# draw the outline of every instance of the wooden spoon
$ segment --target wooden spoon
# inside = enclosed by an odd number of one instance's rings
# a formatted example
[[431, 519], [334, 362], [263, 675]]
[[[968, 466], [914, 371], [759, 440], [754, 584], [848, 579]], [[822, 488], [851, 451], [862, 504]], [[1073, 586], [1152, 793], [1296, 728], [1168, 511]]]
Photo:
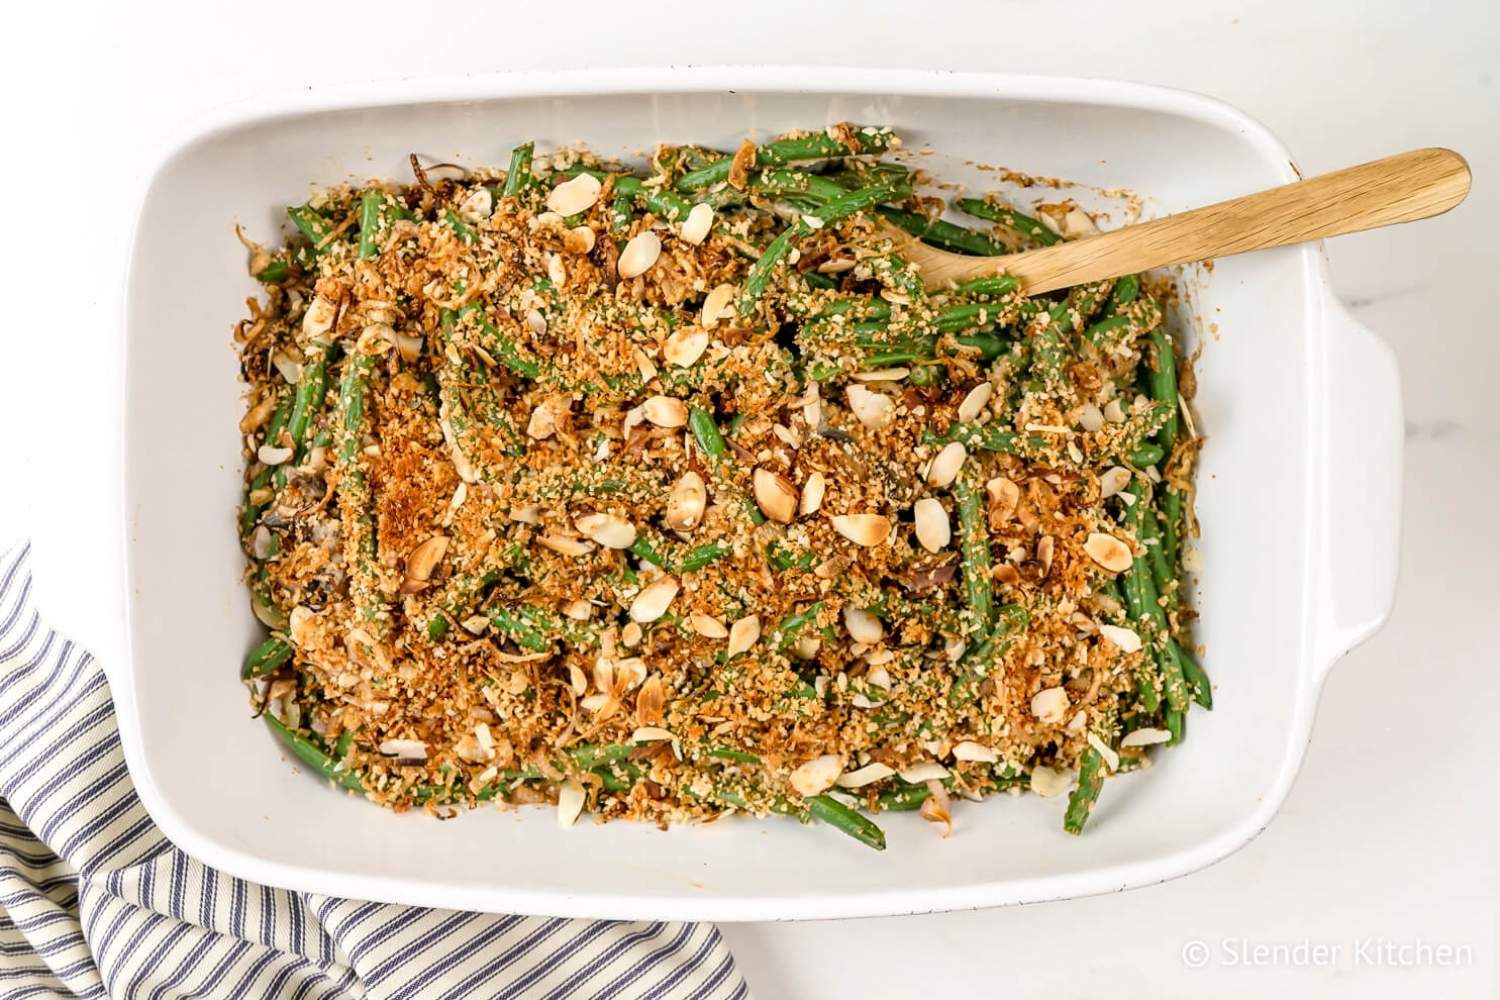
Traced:
[[1157, 220], [1040, 249], [993, 257], [966, 256], [936, 249], [886, 222], [880, 226], [907, 258], [919, 264], [923, 282], [929, 289], [1005, 271], [1020, 280], [1024, 294], [1033, 295], [1156, 268], [1313, 240], [1436, 216], [1458, 205], [1470, 190], [1471, 174], [1464, 157], [1449, 149], [1426, 147]]

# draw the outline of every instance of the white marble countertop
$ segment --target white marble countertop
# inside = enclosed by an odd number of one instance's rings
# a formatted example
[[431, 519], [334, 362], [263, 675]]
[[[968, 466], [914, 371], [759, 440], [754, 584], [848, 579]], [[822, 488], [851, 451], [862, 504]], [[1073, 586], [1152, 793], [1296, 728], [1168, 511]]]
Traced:
[[[47, 182], [57, 197], [11, 204], [3, 253], [8, 288], [30, 290], [18, 313], [11, 294], [0, 367], [0, 546], [22, 534], [33, 537], [43, 603], [55, 624], [88, 640], [106, 587], [91, 546], [109, 494], [107, 448], [115, 415], [109, 358], [134, 185], [163, 142], [200, 111], [265, 90], [354, 80], [507, 69], [679, 63], [831, 63], [1041, 72], [1123, 78], [1204, 91], [1235, 104], [1272, 127], [1310, 174], [1422, 144], [1452, 145], [1471, 159], [1476, 190], [1461, 211], [1426, 224], [1344, 238], [1329, 246], [1334, 284], [1362, 321], [1394, 345], [1400, 358], [1408, 419], [1403, 574], [1390, 625], [1336, 668], [1326, 689], [1309, 755], [1291, 798], [1264, 836], [1214, 868], [1165, 885], [1110, 897], [942, 916], [724, 928], [757, 995], [886, 998], [930, 992], [968, 996], [1324, 997], [1493, 996], [1500, 990], [1497, 753], [1490, 713], [1500, 696], [1500, 663], [1489, 628], [1499, 593], [1500, 536], [1491, 524], [1500, 492], [1500, 440], [1491, 411], [1500, 352], [1494, 293], [1500, 256], [1500, 7], [1491, 0], [1429, 4], [1369, 1], [954, 3], [917, 8], [891, 3], [760, 3], [719, 10], [705, 4], [592, 4], [433, 8], [371, 0], [266, 15], [267, 5], [50, 3], [8, 13], [6, 190]], [[42, 271], [34, 262], [70, 232], [81, 234], [88, 264]], [[1309, 945], [1253, 963], [1254, 946]], [[1208, 945], [1205, 968], [1189, 962], [1199, 941]], [[1438, 945], [1455, 949], [1456, 965], [1443, 965]]]

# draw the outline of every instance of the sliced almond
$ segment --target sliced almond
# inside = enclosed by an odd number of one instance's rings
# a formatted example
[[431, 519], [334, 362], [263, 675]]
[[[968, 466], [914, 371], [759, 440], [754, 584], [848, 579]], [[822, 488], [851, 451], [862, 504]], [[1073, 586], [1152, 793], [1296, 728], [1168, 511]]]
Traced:
[[930, 780], [941, 780], [948, 777], [950, 773], [948, 769], [937, 762], [930, 761], [912, 765], [900, 771], [899, 775], [902, 780], [910, 784], [920, 784]]
[[800, 795], [808, 797], [820, 794], [834, 785], [843, 768], [843, 758], [835, 754], [827, 754], [810, 760], [793, 770], [789, 777], [789, 783], [792, 789]]
[[776, 523], [787, 524], [793, 521], [797, 513], [799, 498], [795, 486], [783, 476], [764, 467], [758, 467], [753, 472], [752, 481], [754, 496], [758, 506], [768, 519]]
[[1103, 414], [1108, 422], [1115, 424], [1123, 423], [1127, 418], [1125, 411], [1119, 398], [1109, 399], [1103, 409]]
[[952, 821], [949, 796], [940, 781], [929, 781], [926, 785], [930, 794], [919, 806], [919, 814], [924, 820], [942, 827], [941, 835], [946, 838], [952, 833]]
[[277, 466], [289, 461], [293, 455], [293, 449], [289, 447], [282, 447], [269, 444], [263, 444], [257, 450], [256, 454], [259, 461], [269, 466]]
[[477, 224], [489, 218], [493, 211], [493, 197], [488, 188], [481, 186], [476, 188], [466, 196], [457, 208], [457, 213], [462, 220], [471, 224]]
[[992, 383], [986, 381], [976, 385], [967, 393], [957, 409], [957, 416], [960, 421], [968, 422], [976, 420], [984, 411], [993, 395], [994, 388]]
[[731, 658], [752, 648], [758, 640], [761, 634], [761, 622], [758, 615], [750, 615], [737, 620], [730, 628], [728, 632], [727, 656]]
[[689, 367], [696, 363], [706, 350], [710, 341], [708, 331], [695, 327], [686, 327], [675, 331], [667, 338], [663, 346], [663, 356], [669, 364], [679, 367]]
[[680, 229], [680, 238], [691, 245], [699, 245], [707, 238], [714, 221], [714, 209], [706, 203], [699, 203], [694, 205], [689, 212]]
[[547, 255], [546, 263], [548, 279], [560, 288], [567, 283], [567, 270], [560, 254], [552, 253]]
[[570, 557], [581, 557], [593, 551], [594, 547], [591, 543], [565, 535], [550, 534], [540, 537], [539, 542], [545, 547], [562, 555]]
[[919, 499], [914, 506], [913, 515], [915, 535], [919, 543], [927, 552], [936, 553], [947, 547], [951, 541], [951, 523], [949, 515], [939, 499], [930, 497]]
[[660, 675], [651, 675], [641, 686], [636, 699], [636, 720], [639, 725], [648, 726], [660, 721], [663, 717], [665, 698], [664, 686]]
[[631, 742], [636, 744], [666, 741], [676, 741], [676, 736], [664, 728], [653, 726], [644, 726], [638, 728], [632, 733]]
[[961, 741], [952, 748], [952, 754], [955, 760], [974, 762], [993, 763], [999, 760], [998, 753], [992, 748], [973, 741]]
[[634, 648], [639, 645], [645, 635], [639, 623], [629, 621], [620, 631], [620, 643], [627, 648]]
[[892, 776], [896, 772], [889, 766], [879, 762], [873, 762], [856, 770], [840, 774], [836, 780], [838, 786], [844, 788], [859, 788]]
[[1053, 687], [1041, 690], [1032, 697], [1030, 704], [1032, 714], [1042, 723], [1053, 724], [1062, 722], [1067, 716], [1070, 704], [1067, 692], [1063, 687]]
[[1042, 765], [1038, 765], [1031, 768], [1029, 787], [1036, 794], [1043, 797], [1053, 797], [1066, 793], [1072, 785], [1072, 776], [1069, 772], [1061, 771]]
[[824, 474], [820, 471], [814, 470], [808, 476], [803, 485], [797, 512], [803, 516], [814, 513], [821, 507], [826, 491], [826, 480]]
[[637, 536], [636, 527], [629, 521], [622, 517], [609, 513], [597, 512], [581, 516], [574, 521], [579, 531], [593, 541], [607, 548], [620, 550], [627, 549], [633, 544]]
[[336, 304], [320, 296], [315, 296], [308, 305], [302, 320], [302, 330], [305, 336], [315, 341], [319, 340], [330, 331], [337, 314]]
[[934, 458], [930, 464], [925, 477], [930, 485], [937, 488], [945, 488], [955, 481], [967, 458], [967, 450], [963, 444], [955, 441], [945, 445]]
[[1089, 535], [1084, 544], [1084, 550], [1095, 563], [1113, 573], [1121, 573], [1129, 569], [1133, 563], [1133, 557], [1130, 548], [1124, 543], [1110, 534], [1096, 532]]
[[407, 556], [405, 574], [408, 581], [424, 582], [429, 580], [433, 572], [448, 550], [450, 539], [445, 535], [438, 534], [425, 540], [414, 548]]
[[273, 366], [286, 382], [294, 385], [299, 382], [302, 372], [302, 365], [294, 359], [285, 351], [277, 350], [272, 353], [271, 360]]
[[288, 633], [294, 644], [301, 646], [306, 644], [313, 636], [317, 615], [308, 608], [302, 605], [298, 605], [291, 610], [287, 622]]
[[700, 323], [706, 328], [712, 328], [722, 319], [732, 316], [733, 312], [731, 304], [737, 292], [736, 286], [724, 282], [712, 289], [705, 298], [700, 311]]
[[596, 244], [596, 234], [592, 227], [585, 225], [580, 225], [567, 230], [563, 235], [563, 248], [572, 254], [583, 255], [590, 253]]
[[1040, 565], [1043, 579], [1050, 573], [1055, 551], [1055, 539], [1050, 535], [1043, 535], [1038, 541], [1036, 547], [1036, 561]]
[[670, 491], [665, 511], [665, 518], [668, 526], [677, 531], [690, 531], [701, 522], [706, 508], [707, 494], [705, 482], [697, 472], [689, 470], [679, 478]]
[[677, 398], [661, 395], [656, 395], [647, 399], [641, 406], [642, 414], [647, 421], [656, 426], [666, 428], [677, 428], [686, 424], [688, 415], [687, 407]]
[[563, 614], [571, 620], [580, 621], [588, 621], [592, 618], [593, 607], [587, 600], [576, 599], [566, 603], [562, 608]]
[[689, 623], [698, 634], [704, 637], [714, 639], [722, 639], [728, 637], [729, 631], [719, 619], [702, 613], [695, 613], [689, 616]]
[[675, 577], [665, 576], [656, 580], [641, 590], [630, 605], [629, 614], [633, 621], [644, 624], [656, 621], [664, 614], [679, 591], [679, 582]]
[[568, 828], [573, 826], [581, 814], [586, 800], [586, 794], [580, 783], [575, 779], [569, 778], [559, 787], [557, 809], [557, 819], [559, 827]]
[[1132, 748], [1167, 743], [1172, 737], [1171, 732], [1165, 729], [1149, 728], [1141, 728], [1128, 733], [1120, 742], [1121, 748]]
[[617, 268], [620, 277], [626, 279], [634, 278], [643, 274], [655, 264], [660, 256], [662, 247], [660, 239], [654, 232], [648, 230], [638, 234], [630, 239], [620, 253]]
[[546, 199], [547, 208], [563, 216], [572, 216], [586, 211], [597, 202], [603, 185], [596, 177], [586, 173], [581, 173], [576, 176], [559, 184], [550, 191]]
[[1017, 484], [1005, 477], [996, 477], [986, 482], [986, 490], [989, 514], [996, 522], [1003, 523], [1011, 518], [1019, 502], [1020, 490]]
[[1130, 484], [1132, 474], [1129, 469], [1119, 466], [1114, 466], [1099, 476], [1100, 492], [1100, 498], [1104, 499], [1120, 493]]
[[880, 642], [885, 636], [884, 626], [880, 619], [870, 612], [852, 607], [845, 607], [842, 615], [845, 628], [856, 642], [871, 645]]
[[534, 407], [528, 420], [527, 435], [534, 439], [540, 440], [551, 437], [557, 430], [556, 415], [553, 408], [549, 403], [545, 401]]
[[1097, 405], [1088, 402], [1081, 407], [1078, 413], [1078, 423], [1081, 429], [1088, 432], [1095, 432], [1101, 430], [1105, 424], [1105, 418], [1103, 413]]
[[830, 520], [836, 531], [845, 538], [859, 546], [872, 547], [881, 544], [890, 535], [890, 522], [885, 516], [877, 514], [861, 513], [855, 514], [834, 515]]
[[881, 430], [890, 426], [895, 420], [895, 404], [891, 397], [882, 393], [872, 391], [858, 383], [849, 385], [846, 391], [846, 398], [851, 411], [862, 425], [872, 430]]
[[1138, 633], [1129, 628], [1108, 624], [1102, 624], [1097, 627], [1101, 635], [1117, 647], [1124, 653], [1128, 654], [1138, 652], [1142, 647], [1142, 641]]

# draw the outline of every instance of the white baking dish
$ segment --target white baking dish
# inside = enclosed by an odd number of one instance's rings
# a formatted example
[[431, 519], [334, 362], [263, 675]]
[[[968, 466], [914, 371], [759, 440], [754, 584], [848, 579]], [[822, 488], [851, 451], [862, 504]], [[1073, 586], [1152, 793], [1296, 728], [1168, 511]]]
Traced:
[[1204, 527], [1200, 638], [1216, 688], [1213, 714], [1193, 713], [1187, 742], [1146, 773], [1110, 782], [1082, 840], [1061, 832], [1061, 801], [1025, 797], [961, 806], [949, 841], [914, 815], [884, 816], [890, 848], [877, 854], [831, 831], [783, 821], [732, 821], [666, 832], [626, 822], [559, 830], [550, 811], [479, 812], [448, 823], [386, 813], [297, 773], [264, 727], [251, 721], [236, 668], [260, 630], [248, 611], [232, 517], [240, 492], [240, 385], [228, 333], [252, 287], [231, 223], [267, 237], [312, 184], [407, 173], [407, 154], [494, 164], [523, 137], [547, 146], [585, 140], [599, 151], [629, 155], [660, 139], [730, 145], [741, 136], [846, 119], [895, 125], [911, 147], [940, 151], [930, 163], [943, 177], [979, 181], [965, 159], [1145, 193], [1148, 215], [1174, 211], [1295, 179], [1284, 147], [1244, 114], [1199, 96], [1110, 82], [912, 72], [785, 68], [648, 70], [392, 84], [242, 105], [173, 150], [155, 172], [140, 215], [127, 291], [124, 439], [129, 655], [110, 669], [125, 754], [145, 805], [167, 835], [198, 858], [235, 874], [294, 889], [478, 910], [621, 918], [785, 919], [906, 913], [1062, 898], [1157, 882], [1201, 868], [1243, 845], [1268, 824], [1298, 770], [1327, 668], [1384, 621], [1396, 577], [1402, 417], [1393, 356], [1332, 299], [1317, 247], [1286, 249], [1223, 261], [1199, 282], [1181, 320], [1217, 324], [1199, 363], [1198, 416], [1212, 438], [1203, 459], [1198, 510]]

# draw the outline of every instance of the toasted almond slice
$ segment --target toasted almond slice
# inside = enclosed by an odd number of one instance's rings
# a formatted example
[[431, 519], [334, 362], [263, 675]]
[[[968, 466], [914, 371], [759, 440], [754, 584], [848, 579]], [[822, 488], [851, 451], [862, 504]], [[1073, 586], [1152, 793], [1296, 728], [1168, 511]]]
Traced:
[[294, 644], [301, 646], [306, 644], [313, 636], [317, 615], [308, 608], [302, 605], [298, 605], [291, 610], [288, 620], [288, 634]]
[[900, 771], [899, 775], [902, 780], [910, 784], [919, 784], [931, 780], [940, 780], [949, 776], [949, 770], [939, 763], [930, 761], [913, 765]]
[[851, 411], [862, 425], [872, 430], [880, 430], [890, 426], [895, 418], [895, 405], [890, 396], [869, 390], [865, 386], [855, 383], [846, 388], [846, 398]]
[[474, 189], [458, 206], [457, 213], [462, 220], [471, 224], [477, 224], [489, 218], [493, 211], [493, 197], [488, 188], [481, 186]]
[[834, 515], [830, 520], [836, 531], [845, 538], [859, 546], [872, 547], [881, 544], [890, 535], [890, 522], [885, 516], [871, 513]]
[[594, 713], [602, 713], [616, 701], [608, 694], [601, 692], [582, 698], [579, 703], [585, 710]]
[[663, 576], [642, 589], [631, 603], [629, 613], [632, 620], [643, 624], [653, 622], [661, 617], [666, 611], [679, 591], [679, 582], [675, 577]]
[[873, 762], [855, 770], [841, 774], [836, 780], [838, 786], [844, 788], [859, 788], [887, 778], [895, 774], [895, 770], [885, 764], [878, 762]]
[[1093, 561], [1103, 568], [1113, 573], [1120, 573], [1130, 569], [1133, 563], [1133, 558], [1130, 548], [1124, 543], [1110, 534], [1096, 532], [1089, 535], [1084, 544], [1084, 549]]
[[708, 331], [695, 327], [686, 327], [675, 331], [667, 338], [663, 346], [663, 356], [669, 364], [679, 367], [689, 367], [696, 363], [706, 350], [710, 340]]
[[957, 409], [957, 415], [959, 420], [967, 422], [977, 419], [984, 411], [993, 395], [994, 388], [992, 383], [985, 381], [976, 385], [967, 393]]
[[546, 264], [548, 277], [559, 289], [567, 283], [567, 270], [561, 256], [556, 253], [549, 253], [546, 259]]
[[594, 547], [591, 543], [567, 536], [552, 534], [542, 535], [539, 540], [540, 544], [562, 555], [572, 557], [580, 557], [592, 552]]
[[289, 461], [293, 455], [293, 449], [289, 447], [281, 447], [263, 443], [258, 449], [256, 454], [259, 461], [269, 466], [277, 466]]
[[1038, 540], [1036, 547], [1036, 560], [1041, 568], [1043, 578], [1050, 572], [1055, 551], [1055, 538], [1050, 535], [1043, 535]]
[[434, 570], [448, 550], [450, 540], [446, 535], [438, 534], [425, 540], [414, 548], [407, 556], [405, 573], [407, 580], [424, 581], [429, 580]]
[[996, 477], [986, 482], [989, 514], [999, 522], [1008, 521], [1016, 509], [1020, 499], [1020, 490], [1017, 484], [1005, 477]]
[[597, 201], [601, 193], [602, 185], [598, 179], [590, 174], [581, 173], [576, 176], [559, 184], [550, 191], [546, 200], [546, 207], [564, 217], [578, 214], [591, 208]]
[[631, 742], [636, 743], [645, 743], [665, 741], [674, 741], [678, 738], [668, 730], [654, 726], [643, 726], [638, 728], [632, 733]]
[[552, 406], [545, 401], [534, 407], [528, 421], [527, 434], [534, 439], [541, 440], [552, 436], [556, 430], [556, 416]]
[[1166, 743], [1172, 738], [1172, 734], [1167, 729], [1147, 728], [1140, 728], [1128, 733], [1120, 742], [1121, 748], [1133, 748]]
[[645, 635], [639, 623], [629, 622], [620, 631], [620, 643], [627, 648], [634, 648], [639, 645]]
[[285, 351], [277, 350], [272, 353], [271, 360], [272, 364], [285, 381], [294, 385], [299, 382], [302, 372], [302, 365], [294, 359]]
[[1070, 705], [1068, 694], [1063, 687], [1053, 687], [1041, 690], [1031, 698], [1030, 707], [1033, 715], [1042, 723], [1053, 724], [1062, 722], [1067, 716]]
[[1118, 753], [1107, 745], [1094, 733], [1090, 732], [1087, 736], [1087, 741], [1099, 754], [1112, 772], [1118, 770], [1120, 761]]
[[700, 311], [700, 323], [706, 328], [713, 328], [719, 320], [731, 316], [733, 311], [731, 305], [737, 291], [736, 285], [724, 283], [717, 286], [706, 295]]
[[686, 406], [679, 399], [663, 395], [656, 395], [647, 399], [641, 406], [642, 413], [646, 420], [656, 426], [666, 428], [675, 428], [683, 426], [687, 422], [688, 412]]
[[1103, 408], [1103, 414], [1108, 422], [1115, 424], [1123, 423], [1127, 418], [1125, 411], [1119, 398], [1117, 397], [1109, 400]]
[[690, 469], [682, 475], [673, 486], [669, 494], [665, 511], [667, 525], [677, 531], [690, 531], [700, 523], [705, 511], [707, 498], [706, 485], [700, 474]]
[[1087, 432], [1095, 432], [1101, 430], [1104, 426], [1106, 421], [1103, 413], [1098, 406], [1091, 402], [1085, 402], [1078, 412], [1077, 420], [1081, 429]]
[[1100, 498], [1104, 499], [1116, 495], [1122, 491], [1129, 485], [1132, 475], [1129, 469], [1119, 466], [1114, 466], [1099, 476], [1100, 490]]
[[336, 304], [320, 296], [315, 296], [309, 304], [302, 319], [302, 332], [310, 339], [317, 341], [330, 331], [337, 314]]
[[972, 741], [961, 741], [953, 747], [952, 753], [955, 760], [963, 761], [993, 763], [999, 759], [998, 754], [994, 749]]
[[1066, 793], [1072, 784], [1072, 776], [1070, 772], [1060, 771], [1041, 764], [1031, 768], [1029, 785], [1033, 792], [1042, 797], [1052, 797]]
[[410, 739], [389, 739], [379, 743], [378, 750], [382, 755], [401, 759], [417, 761], [425, 760], [427, 756], [427, 747], [423, 741]]
[[814, 470], [808, 476], [803, 485], [798, 508], [798, 513], [803, 516], [814, 513], [821, 507], [826, 491], [826, 480], [824, 474], [820, 471]]
[[952, 833], [952, 821], [949, 796], [940, 781], [929, 781], [926, 785], [930, 794], [919, 806], [919, 814], [924, 820], [942, 827], [941, 835], [946, 839]]
[[727, 656], [731, 658], [752, 648], [758, 640], [761, 634], [761, 622], [758, 615], [750, 615], [737, 620], [730, 628], [728, 634]]
[[592, 227], [585, 225], [579, 225], [566, 231], [563, 236], [564, 249], [571, 253], [581, 255], [590, 253], [596, 244], [596, 234]]
[[793, 522], [798, 509], [799, 497], [795, 486], [783, 476], [765, 467], [758, 467], [753, 472], [752, 481], [754, 496], [758, 506], [768, 519], [776, 523], [787, 524]]
[[789, 783], [792, 789], [800, 795], [808, 797], [820, 794], [834, 785], [843, 768], [843, 758], [835, 754], [826, 754], [810, 760], [793, 770], [789, 777]]
[[575, 522], [579, 531], [598, 544], [611, 549], [628, 549], [637, 538], [637, 530], [631, 522], [615, 514], [599, 512], [579, 516]]
[[652, 231], [647, 230], [632, 237], [621, 251], [617, 265], [617, 269], [620, 277], [626, 279], [638, 277], [652, 268], [660, 256], [662, 247], [660, 238]]
[[569, 602], [563, 606], [563, 614], [571, 620], [580, 621], [589, 621], [592, 617], [593, 607], [587, 600], [576, 599]]
[[945, 488], [955, 481], [967, 458], [967, 450], [963, 444], [957, 441], [946, 444], [932, 461], [927, 471], [926, 477], [929, 485], [938, 488]]
[[699, 245], [707, 238], [714, 221], [714, 209], [706, 203], [698, 203], [693, 206], [681, 226], [679, 236], [686, 242], [693, 245]]
[[702, 613], [695, 613], [689, 616], [689, 623], [698, 634], [707, 638], [716, 639], [723, 639], [729, 635], [729, 631], [719, 619]]
[[849, 377], [860, 382], [897, 382], [905, 380], [910, 374], [910, 368], [897, 366], [882, 368], [867, 371], [855, 372]]
[[917, 500], [913, 510], [915, 536], [925, 550], [932, 553], [939, 552], [951, 543], [951, 522], [947, 511], [937, 498], [928, 497]]
[[660, 675], [652, 674], [642, 685], [636, 699], [636, 718], [638, 725], [647, 726], [661, 720], [663, 715], [665, 696], [663, 683]]
[[1101, 635], [1112, 643], [1123, 652], [1129, 654], [1139, 651], [1142, 647], [1142, 641], [1138, 633], [1129, 628], [1108, 624], [1100, 624], [1098, 628]]
[[881, 641], [885, 635], [884, 626], [880, 619], [870, 612], [853, 607], [845, 607], [842, 615], [844, 624], [851, 637], [857, 642], [872, 645]]
[[580, 783], [575, 779], [569, 778], [559, 787], [557, 809], [557, 819], [559, 827], [568, 828], [573, 826], [581, 814], [586, 800], [586, 795]]

